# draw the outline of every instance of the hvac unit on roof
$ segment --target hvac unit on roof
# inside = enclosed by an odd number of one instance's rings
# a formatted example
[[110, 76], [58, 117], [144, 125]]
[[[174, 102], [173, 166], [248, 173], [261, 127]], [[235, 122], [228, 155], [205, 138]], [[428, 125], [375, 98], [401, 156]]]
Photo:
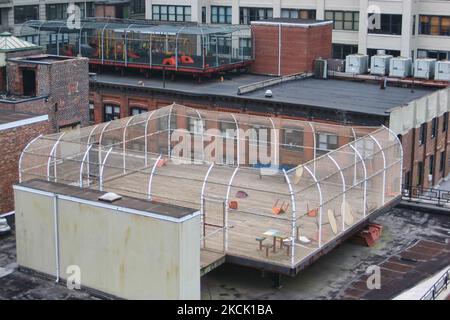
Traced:
[[437, 61], [435, 67], [435, 80], [450, 81], [450, 61]]
[[436, 59], [425, 58], [423, 59], [416, 59], [414, 63], [414, 76], [415, 78], [426, 79], [433, 79], [435, 70]]
[[390, 64], [389, 76], [392, 77], [398, 77], [402, 78], [411, 76], [412, 74], [412, 60], [411, 58], [403, 57], [395, 57], [391, 59]]
[[366, 74], [368, 69], [368, 57], [367, 55], [357, 54], [354, 54], [346, 56], [346, 66], [345, 71], [346, 73], [359, 74]]
[[371, 68], [370, 73], [374, 75], [378, 75], [383, 76], [387, 75], [389, 73], [390, 63], [390, 62], [393, 57], [392, 55], [380, 54], [378, 54], [371, 57]]

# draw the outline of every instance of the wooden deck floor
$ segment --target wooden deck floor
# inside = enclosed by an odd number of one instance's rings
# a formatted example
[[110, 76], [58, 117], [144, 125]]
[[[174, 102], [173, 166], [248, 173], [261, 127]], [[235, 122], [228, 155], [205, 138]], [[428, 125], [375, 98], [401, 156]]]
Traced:
[[[204, 220], [206, 224], [204, 238], [201, 244], [202, 249], [207, 249], [213, 252], [225, 252], [231, 255], [285, 267], [293, 267], [317, 250], [319, 243], [318, 225], [319, 218], [306, 215], [307, 209], [318, 208], [319, 196], [315, 185], [305, 188], [311, 182], [305, 181], [295, 187], [297, 216], [293, 224], [290, 206], [283, 215], [273, 215], [272, 208], [275, 202], [292, 205], [288, 187], [283, 175], [264, 176], [260, 177], [257, 170], [238, 170], [229, 191], [229, 201], [238, 201], [238, 209], [225, 211], [224, 205], [229, 183], [234, 171], [234, 167], [215, 166], [211, 171], [205, 187]], [[209, 167], [201, 165], [178, 165], [170, 162], [164, 166], [157, 169], [151, 184], [151, 192], [153, 200], [199, 209], [201, 208], [201, 192], [205, 175]], [[339, 195], [342, 185], [322, 185], [322, 191], [326, 196], [326, 202], [322, 210], [322, 224], [321, 245], [325, 244], [350, 227], [350, 223], [344, 224], [341, 217], [341, 208], [343, 197]], [[146, 172], [132, 173], [108, 178], [104, 183], [104, 189], [126, 195], [147, 197], [149, 179], [151, 170], [151, 165]], [[264, 232], [274, 228], [284, 237], [295, 236], [294, 257], [286, 247], [281, 248], [277, 241], [275, 253], [271, 247], [267, 256], [266, 249], [260, 250], [256, 238], [261, 237]], [[363, 218], [363, 193], [358, 186], [346, 193], [346, 202], [352, 207], [353, 225]], [[380, 196], [378, 192], [368, 192], [368, 201], [367, 214], [377, 208], [376, 204]], [[333, 232], [328, 219], [328, 210], [333, 210], [337, 225], [337, 235]], [[310, 239], [309, 243], [300, 242], [292, 228], [298, 229], [298, 235]], [[207, 264], [213, 257], [203, 252], [203, 264]], [[244, 191], [248, 196], [244, 199], [236, 197], [237, 191]], [[266, 237], [263, 244], [272, 245], [273, 237]], [[228, 232], [224, 233], [224, 223], [228, 224]], [[199, 232], [203, 233], [203, 227]]]

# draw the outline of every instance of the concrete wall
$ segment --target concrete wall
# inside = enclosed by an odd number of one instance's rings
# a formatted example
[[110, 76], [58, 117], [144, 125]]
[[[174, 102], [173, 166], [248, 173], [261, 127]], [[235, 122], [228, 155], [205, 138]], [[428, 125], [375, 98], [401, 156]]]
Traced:
[[20, 266], [56, 276], [56, 260], [54, 205], [55, 200], [57, 204], [60, 278], [65, 279], [67, 266], [78, 265], [81, 270], [81, 285], [126, 299], [200, 299], [200, 219], [198, 215], [182, 222], [167, 221], [138, 214], [127, 213], [110, 206], [91, 201], [84, 202], [74, 198], [60, 196], [57, 201], [52, 194], [38, 194], [15, 186], [16, 216], [17, 260]]

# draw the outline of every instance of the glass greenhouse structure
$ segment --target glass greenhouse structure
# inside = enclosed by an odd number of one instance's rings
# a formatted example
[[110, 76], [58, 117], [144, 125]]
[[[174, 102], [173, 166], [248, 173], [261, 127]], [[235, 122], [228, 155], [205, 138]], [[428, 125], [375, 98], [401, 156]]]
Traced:
[[402, 147], [396, 135], [386, 127], [351, 127], [287, 119], [193, 109], [175, 104], [134, 116], [66, 132], [37, 137], [24, 149], [19, 162], [20, 180], [44, 179], [49, 181], [105, 191], [198, 209], [201, 213], [202, 223], [200, 228], [202, 252], [211, 251], [282, 267], [296, 268], [369, 218], [374, 213], [397, 200], [401, 195]]
[[225, 25], [221, 26], [201, 25], [190, 23], [160, 24], [162, 22], [94, 19], [81, 20], [80, 26], [70, 26], [66, 20], [39, 21], [35, 20], [24, 22], [21, 31], [21, 37], [29, 41], [46, 48], [48, 54], [67, 56], [81, 56], [89, 58], [92, 65], [108, 65], [133, 68], [148, 69], [162, 69], [188, 73], [213, 73], [218, 71], [244, 68], [252, 61], [252, 52], [247, 42], [239, 40], [243, 37], [249, 37], [250, 32], [248, 26]]

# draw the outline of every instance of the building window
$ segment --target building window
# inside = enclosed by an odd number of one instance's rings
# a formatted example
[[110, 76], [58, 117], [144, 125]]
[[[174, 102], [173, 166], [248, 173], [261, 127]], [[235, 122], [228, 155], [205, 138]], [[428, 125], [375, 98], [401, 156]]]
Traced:
[[433, 58], [439, 60], [446, 60], [450, 58], [450, 52], [448, 51], [430, 50], [422, 49], [418, 49], [417, 54], [418, 54], [418, 58]]
[[234, 138], [234, 137], [236, 133], [236, 124], [233, 122], [220, 122], [220, 131], [222, 136], [228, 138]]
[[[169, 115], [164, 116], [160, 117], [158, 123], [159, 131], [165, 131], [169, 129], [168, 127]], [[172, 112], [170, 115], [170, 130], [171, 132], [176, 129], [177, 129], [177, 116], [175, 112]]]
[[354, 54], [358, 52], [358, 47], [357, 45], [337, 44], [332, 44], [332, 48], [333, 56], [334, 59], [345, 59], [347, 55]]
[[434, 173], [434, 155], [430, 155], [429, 160], [430, 161], [429, 166], [429, 175], [433, 175]]
[[29, 5], [27, 6], [15, 6], [14, 9], [14, 23], [16, 24], [20, 24], [25, 22], [29, 20], [38, 20], [39, 18], [39, 13], [38, 6], [36, 5]]
[[310, 19], [312, 20], [316, 19], [316, 10], [296, 9], [281, 9], [281, 17], [283, 18], [287, 18], [306, 19]]
[[206, 125], [205, 120], [201, 119], [191, 118], [188, 119], [189, 125], [189, 131], [194, 134], [199, 135], [200, 135], [205, 131]]
[[423, 170], [424, 170], [423, 166], [423, 162], [418, 162], [418, 167], [417, 180], [417, 184], [415, 185], [422, 185], [423, 181], [423, 174], [424, 174]]
[[420, 20], [419, 29], [419, 34], [427, 35], [446, 36], [450, 36], [450, 16], [440, 16], [420, 15], [419, 20]]
[[89, 121], [92, 123], [96, 122], [95, 121], [95, 111], [94, 113], [95, 109], [94, 104], [95, 103], [89, 102]]
[[120, 118], [120, 107], [116, 105], [110, 105], [108, 104], [104, 106], [104, 119], [105, 123], [107, 121], [116, 120]]
[[191, 7], [189, 6], [157, 5], [153, 5], [152, 8], [153, 16], [153, 20], [162, 21], [177, 21], [182, 22], [191, 21]]
[[337, 135], [333, 134], [323, 133], [317, 133], [316, 136], [316, 153], [319, 154], [323, 154], [335, 149], [338, 147]]
[[130, 116], [133, 116], [141, 114], [147, 112], [147, 109], [139, 107], [131, 107], [130, 110]]
[[273, 9], [271, 8], [256, 8], [244, 7], [240, 7], [240, 24], [250, 24], [251, 21], [256, 21], [261, 20], [268, 19], [273, 17]]
[[440, 161], [439, 170], [440, 172], [444, 171], [445, 161], [445, 153], [443, 150], [440, 154]]
[[230, 6], [211, 6], [211, 23], [227, 24], [231, 24], [232, 22], [232, 7]]
[[252, 43], [251, 38], [239, 38], [239, 45], [240, 53], [239, 53], [241, 57], [251, 57], [252, 55]]
[[[368, 33], [380, 34], [401, 35], [402, 23], [402, 15], [396, 14], [381, 14], [380, 16], [379, 14], [380, 24], [380, 28], [376, 28], [378, 27], [368, 29]], [[370, 18], [372, 14], [369, 14]]]
[[206, 23], [207, 9], [204, 5], [202, 8], [202, 23]]
[[448, 128], [448, 114], [450, 113], [446, 112], [443, 115], [443, 123], [442, 130], [443, 132], [447, 132]]
[[412, 22], [412, 35], [415, 35], [416, 33], [416, 15], [413, 15]]
[[231, 50], [231, 39], [227, 37], [223, 37], [213, 36], [215, 37], [211, 37], [209, 42], [210, 44], [210, 50], [215, 53], [218, 54], [230, 54]]
[[432, 119], [431, 137], [431, 138], [435, 138], [437, 134], [438, 124], [438, 120], [437, 122], [438, 118], [436, 117]]
[[395, 57], [400, 56], [400, 51], [398, 50], [392, 50], [369, 48], [371, 49], [367, 49], [367, 55], [370, 57], [374, 55], [376, 55], [379, 50], [384, 50], [387, 55], [391, 55]]
[[67, 2], [62, 4], [47, 4], [46, 7], [46, 16], [47, 20], [58, 20], [67, 19], [68, 16], [67, 11], [68, 6]]
[[419, 145], [421, 145], [425, 143], [426, 137], [426, 128], [427, 124], [426, 123], [422, 123], [419, 130]]
[[134, 14], [140, 14], [145, 13], [145, 0], [131, 0], [130, 5], [130, 12]]
[[333, 29], [338, 30], [350, 30], [355, 31], [359, 30], [359, 12], [355, 11], [325, 11], [325, 20], [333, 20]]
[[285, 129], [284, 132], [284, 143], [283, 148], [285, 149], [299, 151], [303, 151], [303, 132], [299, 130], [291, 129]]

